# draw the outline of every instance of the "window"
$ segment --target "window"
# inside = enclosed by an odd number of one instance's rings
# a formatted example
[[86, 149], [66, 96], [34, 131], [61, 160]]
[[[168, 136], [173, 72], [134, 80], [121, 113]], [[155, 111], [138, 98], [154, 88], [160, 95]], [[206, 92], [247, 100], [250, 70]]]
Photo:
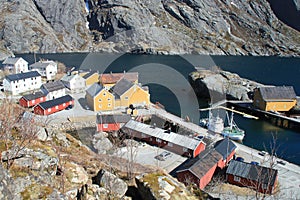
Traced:
[[99, 104], [99, 108], [102, 108], [102, 104]]
[[51, 112], [51, 108], [48, 108], [48, 112]]
[[32, 100], [32, 103], [35, 103], [35, 100]]
[[168, 142], [168, 146], [171, 147], [173, 147], [173, 143]]
[[240, 182], [240, 177], [234, 176], [234, 181], [236, 182]]
[[161, 139], [157, 138], [156, 137], [156, 142], [161, 143]]
[[105, 93], [104, 91], [103, 96], [106, 96], [106, 92]]
[[269, 188], [268, 187], [267, 188], [268, 184], [262, 184], [262, 188], [265, 189]]
[[188, 152], [188, 149], [184, 147], [183, 148], [183, 152]]
[[143, 133], [142, 132], [141, 137], [145, 138], [143, 137], [145, 137], [147, 136]]
[[127, 96], [123, 99], [128, 100], [128, 96]]
[[111, 98], [106, 99], [109, 101], [111, 101]]
[[108, 128], [108, 124], [103, 124], [103, 128]]
[[55, 106], [56, 110], [58, 109], [58, 106]]
[[109, 102], [108, 107], [111, 107], [111, 104]]
[[65, 102], [64, 104], [63, 102], [63, 106], [66, 106]]
[[103, 100], [101, 99], [97, 100], [100, 102]]

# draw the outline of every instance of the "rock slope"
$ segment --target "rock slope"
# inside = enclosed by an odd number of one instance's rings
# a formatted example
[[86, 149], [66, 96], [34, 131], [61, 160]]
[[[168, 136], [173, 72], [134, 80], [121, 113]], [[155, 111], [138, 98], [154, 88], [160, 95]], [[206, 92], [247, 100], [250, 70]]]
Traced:
[[250, 0], [246, 1], [230, 0], [214, 0], [210, 1], [198, 0], [164, 0], [160, 1], [154, 0], [107, 0], [103, 1], [93, 0], [86, 0], [89, 5], [89, 12], [86, 11], [84, 0], [64, 1], [54, 0], [50, 2], [39, 0], [0, 0], [1, 8], [0, 54], [5, 55], [10, 53], [39, 52], [43, 53], [54, 52], [94, 51], [117, 52], [158, 53], [171, 54], [190, 53], [236, 55], [269, 55], [300, 56], [300, 36], [299, 32], [282, 23], [274, 14], [267, 0]]
[[224, 98], [219, 100], [229, 99], [238, 100], [242, 100], [246, 101], [251, 99], [251, 95], [253, 94], [253, 90], [258, 87], [262, 86], [262, 84], [246, 79], [242, 78], [238, 75], [234, 73], [229, 72], [220, 70], [215, 71], [205, 70], [197, 70], [199, 71], [192, 72], [189, 76], [191, 84], [196, 92], [197, 95], [205, 98], [209, 98], [216, 102], [216, 98]]

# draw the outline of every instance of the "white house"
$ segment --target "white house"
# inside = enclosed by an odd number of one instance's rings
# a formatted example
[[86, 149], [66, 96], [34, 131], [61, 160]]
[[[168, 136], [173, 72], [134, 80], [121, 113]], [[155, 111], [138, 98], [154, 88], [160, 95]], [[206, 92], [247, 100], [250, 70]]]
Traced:
[[61, 79], [62, 83], [66, 86], [65, 87], [69, 89], [71, 93], [77, 93], [84, 92], [85, 90], [85, 79], [77, 73], [75, 74], [67, 73], [69, 74], [64, 75]]
[[66, 95], [66, 89], [64, 85], [61, 81], [56, 81], [54, 82], [50, 82], [46, 83], [41, 86], [41, 90], [46, 96], [47, 101], [50, 100], [61, 97]]
[[54, 80], [57, 73], [57, 63], [53, 61], [47, 60], [45, 61], [40, 61], [30, 65], [29, 68], [29, 70], [34, 71], [34, 70], [39, 72], [42, 76], [43, 77], [44, 77], [48, 80]]
[[6, 58], [2, 63], [4, 70], [6, 70], [12, 73], [16, 74], [24, 72], [28, 72], [28, 62], [22, 58], [20, 57], [8, 57], [10, 58]]
[[18, 94], [34, 90], [39, 89], [41, 86], [42, 85], [41, 76], [38, 72], [34, 71], [29, 72], [15, 74], [7, 75], [3, 81], [3, 85], [4, 91], [11, 93], [13, 95], [18, 95]]

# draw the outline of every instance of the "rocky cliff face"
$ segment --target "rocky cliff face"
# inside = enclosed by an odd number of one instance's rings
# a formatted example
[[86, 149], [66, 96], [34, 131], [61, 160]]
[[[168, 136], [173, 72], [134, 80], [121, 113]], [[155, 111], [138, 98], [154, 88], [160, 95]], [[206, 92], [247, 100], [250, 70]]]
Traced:
[[[210, 1], [198, 0], [164, 0], [160, 1], [136, 0], [129, 1], [121, 0], [88, 0], [91, 9], [88, 14], [85, 9], [85, 4], [83, 0], [65, 1], [54, 1], [48, 2], [40, 0], [26, 0], [22, 1], [16, 0], [0, 0], [1, 6], [0, 39], [0, 52], [6, 54], [10, 52], [56, 52], [79, 51], [134, 52], [177, 54], [184, 53], [218, 54], [235, 55], [285, 55], [300, 56], [300, 39], [299, 32], [287, 26], [276, 18], [267, 0], [251, 0], [247, 1], [229, 0], [214, 0]], [[89, 21], [89, 29], [85, 26]]]
[[[104, 44], [109, 45], [116, 51], [122, 50], [151, 49], [163, 52], [188, 53], [217, 54], [242, 55], [299, 55], [299, 48], [300, 40], [299, 33], [280, 22], [273, 13], [267, 1], [261, 0], [242, 1], [234, 0], [233, 1], [225, 0], [204, 1], [200, 0], [167, 0], [151, 2], [145, 0], [133, 1], [117, 0], [119, 1], [108, 0], [104, 1], [92, 1], [93, 7], [90, 18], [90, 29], [94, 31], [95, 38], [99, 38], [100, 46]], [[113, 40], [113, 44], [106, 42]]]
[[7, 54], [10, 52], [18, 53], [39, 52], [45, 53], [50, 52], [83, 51], [87, 49], [91, 42], [92, 41], [88, 38], [89, 32], [86, 25], [84, 6], [84, 2], [80, 0], [68, 1], [50, 1], [52, 2], [37, 0], [22, 0], [24, 1], [13, 0], [9, 1], [5, 0], [0, 0], [1, 7], [0, 10], [1, 19], [0, 26], [0, 53]]

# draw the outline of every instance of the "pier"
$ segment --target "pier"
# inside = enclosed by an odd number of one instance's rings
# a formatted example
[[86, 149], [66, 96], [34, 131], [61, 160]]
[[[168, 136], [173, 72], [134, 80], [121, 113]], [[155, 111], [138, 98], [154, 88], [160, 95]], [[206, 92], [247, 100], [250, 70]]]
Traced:
[[276, 126], [283, 128], [290, 129], [294, 130], [298, 132], [300, 131], [300, 119], [295, 118], [286, 116], [278, 112], [275, 112], [265, 111], [255, 108], [252, 101], [245, 102], [241, 101], [227, 101], [226, 103], [228, 108], [234, 107], [234, 109], [252, 115], [256, 116], [271, 123]]
[[195, 134], [200, 135], [208, 138], [214, 141], [223, 138], [217, 134], [210, 131], [206, 129], [201, 127], [198, 125], [191, 122], [185, 120], [177, 116], [170, 113], [163, 109], [159, 108], [158, 108], [155, 106], [150, 106], [150, 112], [167, 121], [174, 123], [182, 128], [188, 130], [186, 131], [197, 133]]

